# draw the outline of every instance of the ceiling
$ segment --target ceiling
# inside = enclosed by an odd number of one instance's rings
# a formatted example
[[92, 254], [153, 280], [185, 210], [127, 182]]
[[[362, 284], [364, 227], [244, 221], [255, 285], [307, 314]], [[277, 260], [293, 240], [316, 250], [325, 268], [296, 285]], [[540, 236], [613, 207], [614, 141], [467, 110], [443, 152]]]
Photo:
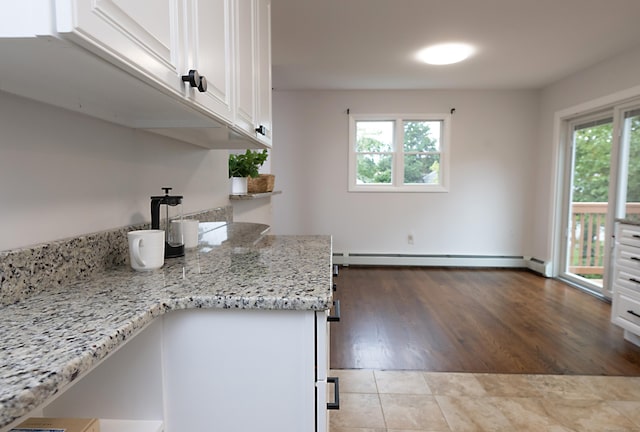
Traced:
[[[541, 88], [573, 73], [640, 45], [640, 0], [272, 0], [272, 44], [273, 86], [276, 90], [289, 89], [532, 89]], [[440, 66], [420, 64], [413, 59], [415, 52], [428, 45], [441, 42], [467, 42], [477, 47], [474, 56], [459, 64]]]

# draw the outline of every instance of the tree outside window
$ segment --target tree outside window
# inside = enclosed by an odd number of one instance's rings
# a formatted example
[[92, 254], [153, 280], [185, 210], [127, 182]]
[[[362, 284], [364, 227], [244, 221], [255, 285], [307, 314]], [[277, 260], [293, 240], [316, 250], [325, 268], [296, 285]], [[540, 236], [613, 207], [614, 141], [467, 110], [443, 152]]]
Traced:
[[444, 147], [447, 117], [441, 115], [431, 116], [391, 116], [374, 118], [367, 116], [353, 116], [352, 122], [350, 177], [350, 190], [369, 191], [421, 191], [446, 191], [443, 172]]

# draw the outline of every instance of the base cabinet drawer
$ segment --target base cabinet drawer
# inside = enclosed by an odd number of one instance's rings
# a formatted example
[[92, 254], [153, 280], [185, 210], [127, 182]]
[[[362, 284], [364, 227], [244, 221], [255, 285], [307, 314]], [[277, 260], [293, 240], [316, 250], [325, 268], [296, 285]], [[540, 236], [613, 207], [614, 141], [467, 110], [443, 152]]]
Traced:
[[623, 245], [626, 245], [638, 248], [640, 248], [640, 226], [633, 225], [627, 224], [619, 224], [617, 228], [616, 235], [616, 241]]
[[616, 324], [636, 334], [640, 334], [640, 294], [621, 288], [617, 287], [613, 298], [612, 321]]
[[635, 272], [622, 268], [616, 268], [614, 280], [614, 287], [618, 287], [637, 292], [640, 296], [640, 276], [637, 276]]

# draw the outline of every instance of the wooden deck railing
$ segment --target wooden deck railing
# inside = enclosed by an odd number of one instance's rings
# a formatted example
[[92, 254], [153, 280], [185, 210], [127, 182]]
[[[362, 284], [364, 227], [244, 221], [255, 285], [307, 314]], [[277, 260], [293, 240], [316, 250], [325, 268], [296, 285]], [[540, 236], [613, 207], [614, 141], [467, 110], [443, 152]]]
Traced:
[[[579, 275], [603, 275], [604, 267], [605, 221], [608, 208], [608, 203], [588, 202], [574, 202], [571, 207], [570, 250], [569, 272]], [[627, 203], [626, 214], [640, 214], [640, 203]]]

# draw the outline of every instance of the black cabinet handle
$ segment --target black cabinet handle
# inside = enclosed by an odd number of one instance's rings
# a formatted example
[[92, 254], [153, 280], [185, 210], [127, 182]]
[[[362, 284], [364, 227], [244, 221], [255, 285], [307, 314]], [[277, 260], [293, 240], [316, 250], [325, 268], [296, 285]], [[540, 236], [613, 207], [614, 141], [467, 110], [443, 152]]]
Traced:
[[632, 310], [629, 310], [626, 312], [636, 317], [640, 318], [640, 314], [636, 313]]
[[639, 284], [640, 284], [640, 280], [638, 280], [634, 278], [629, 278], [629, 281]]
[[640, 261], [640, 258], [638, 257], [632, 256], [628, 259], [635, 261]]
[[190, 86], [196, 88], [201, 92], [206, 92], [207, 88], [207, 81], [205, 77], [200, 75], [196, 69], [189, 70], [188, 75], [182, 75], [182, 82], [188, 82]]
[[327, 321], [330, 322], [339, 322], [341, 313], [340, 310], [340, 300], [337, 300], [333, 302], [333, 304], [335, 308], [335, 315], [330, 315], [327, 317]]
[[330, 403], [327, 403], [327, 409], [330, 410], [339, 410], [340, 408], [339, 397], [339, 378], [337, 377], [327, 377], [327, 382], [330, 383], [334, 384], [334, 402]]
[[199, 92], [203, 93], [207, 91], [207, 81], [205, 77], [206, 76], [201, 76], [200, 79], [200, 81], [197, 87], [197, 88], [199, 91]]
[[261, 125], [255, 129], [255, 132], [260, 134], [264, 136], [266, 135], [266, 127], [263, 125]]
[[640, 235], [638, 234], [633, 234], [632, 237], [635, 238], [640, 238]]
[[337, 290], [337, 284], [335, 283], [333, 283], [333, 287], [332, 288], [335, 293]]
[[336, 264], [334, 264], [333, 267], [333, 277], [338, 277], [339, 275], [339, 266]]

